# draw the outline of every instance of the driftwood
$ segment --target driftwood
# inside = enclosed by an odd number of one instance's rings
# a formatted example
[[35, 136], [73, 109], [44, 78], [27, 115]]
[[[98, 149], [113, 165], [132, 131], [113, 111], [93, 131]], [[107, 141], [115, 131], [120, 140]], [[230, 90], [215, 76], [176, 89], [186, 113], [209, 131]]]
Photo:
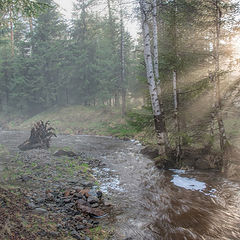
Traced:
[[38, 121], [40, 122], [35, 123], [32, 129], [31, 130], [31, 134], [28, 140], [25, 141], [25, 142], [18, 146], [19, 149], [23, 151], [40, 148], [41, 149], [46, 149], [50, 147], [50, 143], [51, 139], [53, 136], [56, 137], [55, 130], [55, 129], [50, 126], [50, 122], [48, 120], [45, 124], [43, 121]]

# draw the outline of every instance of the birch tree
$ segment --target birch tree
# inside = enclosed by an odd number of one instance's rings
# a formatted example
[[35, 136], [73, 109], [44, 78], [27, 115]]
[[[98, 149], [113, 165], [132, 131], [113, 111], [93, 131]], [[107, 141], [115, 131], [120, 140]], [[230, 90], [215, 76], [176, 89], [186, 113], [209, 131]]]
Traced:
[[142, 23], [143, 38], [144, 44], [144, 56], [146, 67], [147, 78], [149, 87], [149, 91], [151, 99], [152, 107], [154, 118], [155, 128], [157, 135], [158, 139], [158, 143], [160, 147], [160, 154], [165, 153], [167, 153], [168, 147], [168, 140], [165, 122], [164, 116], [162, 113], [158, 96], [158, 91], [156, 85], [154, 73], [153, 63], [151, 51], [151, 47], [150, 30], [148, 21], [149, 11], [149, 7], [148, 3], [144, 0], [140, 0], [139, 2], [140, 6]]
[[221, 90], [220, 79], [220, 47], [221, 27], [221, 22], [222, 14], [220, 4], [220, 0], [214, 0], [215, 10], [215, 23], [216, 31], [215, 52], [215, 99], [215, 103], [216, 115], [219, 131], [220, 143], [220, 147], [222, 151], [224, 151], [226, 147], [227, 140], [223, 121], [222, 112]]
[[125, 80], [125, 55], [124, 51], [125, 46], [124, 39], [124, 30], [123, 13], [122, 0], [120, 0], [120, 30], [121, 38], [120, 36], [121, 42], [120, 52], [121, 60], [121, 86], [122, 104], [122, 117], [124, 117], [126, 113], [126, 97]]

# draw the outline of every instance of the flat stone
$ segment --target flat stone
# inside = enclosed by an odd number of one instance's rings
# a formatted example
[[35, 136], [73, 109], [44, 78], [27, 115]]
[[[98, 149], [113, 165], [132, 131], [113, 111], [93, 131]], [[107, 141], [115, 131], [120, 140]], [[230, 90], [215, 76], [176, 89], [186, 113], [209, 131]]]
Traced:
[[45, 209], [41, 208], [37, 208], [33, 211], [37, 214], [46, 214], [48, 211]]

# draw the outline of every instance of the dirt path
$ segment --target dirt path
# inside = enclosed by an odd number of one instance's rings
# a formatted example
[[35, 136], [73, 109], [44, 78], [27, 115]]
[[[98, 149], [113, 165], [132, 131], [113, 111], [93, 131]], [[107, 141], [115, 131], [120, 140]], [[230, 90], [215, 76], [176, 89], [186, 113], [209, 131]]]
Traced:
[[[216, 173], [205, 172], [164, 171], [160, 171], [155, 168], [151, 160], [139, 153], [141, 148], [138, 142], [124, 141], [105, 137], [87, 136], [60, 136], [51, 143], [54, 148], [58, 148], [69, 147], [76, 152], [81, 152], [92, 158], [100, 160], [106, 165], [94, 168], [93, 174], [100, 183], [100, 188], [103, 192], [107, 193], [113, 203], [115, 216], [112, 224], [116, 230], [114, 235], [111, 239], [121, 240], [126, 239], [141, 240], [164, 239], [168, 240], [195, 239], [240, 239], [240, 229], [239, 225], [240, 217], [239, 203], [240, 199], [240, 187], [238, 183], [234, 183], [224, 179]], [[3, 132], [0, 138], [0, 144], [6, 145], [13, 153], [17, 153], [16, 146], [22, 142], [26, 137], [25, 133], [13, 132]], [[77, 179], [74, 175], [70, 181], [73, 185], [77, 183]]]

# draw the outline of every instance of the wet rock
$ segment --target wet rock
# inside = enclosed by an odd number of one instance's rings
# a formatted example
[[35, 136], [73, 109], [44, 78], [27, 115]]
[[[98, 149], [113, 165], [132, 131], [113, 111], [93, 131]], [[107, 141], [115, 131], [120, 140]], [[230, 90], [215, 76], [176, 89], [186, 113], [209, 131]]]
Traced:
[[58, 150], [52, 155], [55, 156], [60, 157], [60, 156], [75, 157], [78, 155], [72, 151], [68, 151], [61, 149], [59, 150]]

